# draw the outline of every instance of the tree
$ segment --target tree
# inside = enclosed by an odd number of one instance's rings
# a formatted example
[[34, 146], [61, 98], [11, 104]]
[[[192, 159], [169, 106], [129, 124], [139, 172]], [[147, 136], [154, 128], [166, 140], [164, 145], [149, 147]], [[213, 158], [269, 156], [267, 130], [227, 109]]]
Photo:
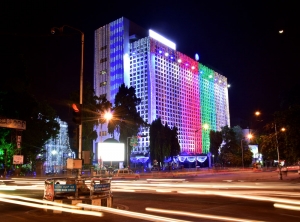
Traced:
[[[11, 91], [6, 93], [2, 94], [1, 99], [2, 103], [1, 116], [6, 118], [17, 119], [21, 120], [26, 121], [26, 130], [22, 131], [22, 143], [20, 150], [15, 149], [15, 152], [20, 151], [24, 157], [24, 163], [35, 162], [37, 154], [43, 154], [43, 148], [42, 148], [46, 141], [52, 137], [56, 137], [59, 131], [60, 126], [55, 119], [56, 118], [56, 114], [54, 110], [48, 103], [44, 101], [40, 102], [30, 95], [25, 92], [20, 93]], [[10, 129], [10, 135], [15, 139], [16, 130]]]
[[[105, 122], [104, 118], [102, 118], [102, 114], [106, 111], [112, 109], [112, 104], [107, 100], [105, 96], [99, 97], [95, 95], [95, 92], [90, 83], [86, 83], [84, 87], [83, 94], [83, 103], [81, 108], [82, 132], [82, 151], [92, 151], [93, 144], [93, 140], [97, 139], [98, 136], [95, 127]], [[70, 95], [71, 100], [71, 104], [76, 103], [78, 104], [79, 98], [79, 93], [77, 90]]]
[[150, 159], [152, 160], [156, 160], [160, 163], [163, 163], [164, 159], [166, 158], [175, 156], [179, 154], [180, 150], [180, 146], [178, 140], [178, 130], [176, 127], [170, 128], [167, 123], [163, 125], [160, 118], [158, 118], [151, 123], [150, 128]]
[[10, 143], [9, 140], [8, 136], [10, 136], [10, 131], [12, 130], [5, 128], [0, 128], [0, 168], [1, 168], [8, 165], [9, 167], [11, 164], [12, 157], [14, 153], [14, 145], [11, 141]]
[[222, 135], [221, 131], [215, 131], [211, 130], [210, 133], [210, 150], [211, 154], [215, 156], [216, 158], [216, 162], [218, 162], [219, 156], [219, 150], [221, 146], [223, 139], [222, 140]]
[[271, 161], [275, 159], [276, 160], [278, 159], [277, 152], [276, 144], [276, 140], [274, 126], [272, 127], [273, 124], [267, 124], [265, 128], [264, 133], [261, 137], [260, 149], [264, 159], [265, 160]]
[[[137, 111], [136, 106], [141, 103], [141, 99], [136, 97], [135, 91], [135, 87], [128, 87], [123, 84], [119, 88], [119, 90], [115, 97], [115, 101], [113, 109], [113, 119], [109, 122], [108, 127], [109, 133], [113, 134], [115, 129], [120, 134], [119, 141], [125, 144], [127, 143], [127, 138], [138, 134], [140, 127], [144, 127], [148, 125], [146, 124]], [[130, 149], [127, 153], [131, 153]]]
[[227, 126], [223, 126], [221, 130], [223, 142], [223, 147], [222, 145], [220, 157], [222, 162], [226, 165], [233, 166], [241, 166], [242, 164], [242, 159], [243, 157], [244, 165], [249, 165], [252, 161], [252, 153], [248, 147], [248, 145], [244, 139], [243, 140], [243, 136], [241, 128], [238, 126], [231, 128]]
[[[300, 87], [297, 85], [282, 93], [281, 96], [280, 110], [275, 112], [273, 116], [273, 120], [265, 125], [264, 130], [264, 134], [261, 138], [261, 143], [262, 153], [265, 159], [272, 160], [278, 160], [277, 145], [278, 147], [280, 160], [285, 160], [287, 165], [293, 164], [297, 163], [300, 159], [300, 137], [299, 133], [300, 129], [300, 91], [299, 93]], [[274, 129], [276, 124], [276, 130]], [[285, 129], [284, 131], [281, 129]]]
[[[251, 140], [248, 144], [247, 140], [245, 140], [242, 128], [239, 126], [235, 126], [232, 128], [235, 134], [236, 140], [238, 144], [240, 144], [241, 157], [239, 158], [243, 159], [240, 161], [244, 162], [244, 166], [249, 166], [252, 162], [253, 158], [253, 154], [249, 148], [249, 144], [251, 143]], [[238, 154], [239, 156], [239, 151]]]
[[[11, 138], [15, 138], [16, 130], [14, 129], [9, 129], [9, 134], [3, 137], [2, 138], [2, 144], [12, 143], [14, 153], [21, 153], [24, 157], [24, 163], [35, 163], [37, 155], [43, 153], [43, 148], [42, 148], [46, 141], [52, 137], [56, 137], [59, 132], [59, 125], [56, 120], [56, 111], [49, 105], [47, 101], [43, 101], [37, 100], [32, 91], [30, 80], [27, 76], [26, 69], [26, 65], [22, 56], [9, 54], [3, 58], [9, 57], [7, 63], [3, 63], [5, 72], [0, 82], [0, 116], [3, 118], [16, 119], [26, 121], [26, 130], [22, 131], [22, 141], [20, 149], [16, 149], [16, 143], [11, 141]], [[9, 151], [6, 155], [12, 155]]]
[[171, 157], [179, 155], [180, 151], [180, 146], [178, 138], [178, 128], [175, 126], [174, 126], [171, 131], [171, 151], [170, 155]]

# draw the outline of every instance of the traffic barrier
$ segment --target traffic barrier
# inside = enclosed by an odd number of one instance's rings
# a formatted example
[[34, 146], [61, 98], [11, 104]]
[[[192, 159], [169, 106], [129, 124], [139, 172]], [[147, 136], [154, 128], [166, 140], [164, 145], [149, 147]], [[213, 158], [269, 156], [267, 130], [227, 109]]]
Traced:
[[[45, 180], [45, 186], [43, 199], [50, 202], [54, 202], [60, 204], [64, 204], [75, 205], [79, 203], [83, 203], [88, 204], [100, 206], [111, 207], [113, 206], [113, 196], [111, 190], [111, 178], [99, 178], [95, 177], [83, 178], [75, 178], [71, 177], [65, 178], [50, 178]], [[61, 213], [62, 211], [57, 210], [53, 210], [53, 213]]]

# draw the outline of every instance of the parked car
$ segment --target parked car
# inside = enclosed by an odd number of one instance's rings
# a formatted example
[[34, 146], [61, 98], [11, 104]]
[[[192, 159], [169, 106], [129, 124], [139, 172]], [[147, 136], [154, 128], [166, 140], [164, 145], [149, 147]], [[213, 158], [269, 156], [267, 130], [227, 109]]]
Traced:
[[300, 170], [300, 165], [296, 164], [294, 165], [288, 166], [286, 167], [288, 171], [296, 171]]
[[135, 174], [132, 170], [125, 168], [123, 169], [117, 169], [113, 171], [113, 177], [111, 178], [116, 179], [133, 179], [137, 180], [140, 179], [140, 175], [136, 173]]

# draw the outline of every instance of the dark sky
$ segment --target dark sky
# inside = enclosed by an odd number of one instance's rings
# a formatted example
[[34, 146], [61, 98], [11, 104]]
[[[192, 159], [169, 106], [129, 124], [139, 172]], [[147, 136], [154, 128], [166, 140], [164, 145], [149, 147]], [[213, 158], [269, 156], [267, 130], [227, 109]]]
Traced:
[[[261, 1], [199, 0], [188, 0], [184, 1], [170, 0], [104, 1], [97, 1], [63, 0], [53, 1], [44, 0], [28, 1], [5, 0], [0, 2], [0, 35], [1, 39], [0, 50], [6, 54], [18, 54], [23, 56], [26, 62], [27, 71], [33, 79], [33, 87], [40, 97], [46, 98], [54, 104], [66, 107], [70, 92], [79, 89], [80, 53], [80, 34], [70, 29], [65, 29], [64, 33], [50, 34], [51, 27], [56, 26], [68, 25], [77, 28], [85, 33], [85, 57], [84, 80], [93, 83], [93, 73], [94, 30], [110, 22], [123, 16], [143, 27], [158, 32], [177, 44], [177, 50], [193, 58], [196, 52], [200, 55], [200, 62], [212, 68], [221, 74], [227, 77], [231, 87], [229, 91], [229, 102], [231, 119], [237, 118], [250, 119], [256, 109], [269, 116], [278, 109], [280, 104], [279, 97], [280, 93], [299, 82], [299, 75], [298, 66], [300, 57], [299, 30], [299, 15], [296, 1], [268, 0]], [[70, 121], [70, 112], [67, 108], [58, 110], [58, 115], [65, 121]], [[280, 29], [284, 30], [284, 34], [278, 34]]]

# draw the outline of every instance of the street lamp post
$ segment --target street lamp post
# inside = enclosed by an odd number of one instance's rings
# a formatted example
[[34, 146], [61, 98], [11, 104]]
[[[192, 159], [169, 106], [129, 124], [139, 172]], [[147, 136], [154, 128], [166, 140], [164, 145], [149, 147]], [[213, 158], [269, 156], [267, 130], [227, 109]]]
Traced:
[[[84, 55], [84, 33], [80, 30], [76, 28], [72, 27], [68, 25], [63, 25], [62, 27], [56, 28], [58, 27], [53, 27], [51, 30], [51, 34], [55, 34], [55, 30], [60, 30], [58, 31], [63, 32], [64, 28], [67, 27], [76, 31], [80, 32], [81, 36], [81, 57], [80, 76], [80, 110], [82, 110], [83, 98], [83, 73]], [[78, 136], [78, 143], [79, 141], [78, 150], [78, 158], [81, 159], [82, 159], [82, 125], [81, 121], [79, 125]], [[82, 176], [81, 175], [81, 169], [79, 169], [78, 172], [78, 177]]]
[[[111, 112], [110, 111], [106, 111], [102, 116], [102, 119], [106, 119], [105, 120], [108, 124], [109, 120], [111, 120], [113, 116]], [[102, 140], [102, 127], [103, 123], [104, 122], [100, 121], [100, 127], [101, 125], [100, 130], [100, 143], [104, 142]], [[100, 155], [100, 169], [102, 169], [103, 165], [102, 163], [104, 162], [102, 160]], [[112, 161], [111, 164], [112, 166]]]
[[129, 165], [128, 159], [129, 160], [128, 156], [129, 150], [129, 139], [133, 138], [131, 137], [127, 137], [127, 144], [126, 155], [126, 159], [127, 169]]
[[243, 152], [244, 148], [243, 147], [243, 143], [242, 143], [244, 139], [241, 139], [241, 143], [242, 157], [242, 166], [244, 169], [244, 157]]
[[278, 142], [277, 133], [276, 122], [274, 125], [275, 129], [275, 133], [276, 143], [277, 152], [278, 158], [278, 163], [279, 175], [279, 179], [282, 180], [282, 173], [280, 163], [280, 161], [279, 149]]
[[[242, 166], [244, 169], [244, 151], [243, 142], [242, 144], [243, 140], [246, 141], [243, 137], [241, 140], [241, 144], [242, 156]], [[251, 137], [252, 139], [252, 134], [248, 134], [247, 136], [250, 142]]]
[[[195, 138], [194, 142], [196, 139], [196, 133], [203, 128], [202, 132], [202, 136], [204, 132], [207, 136], [208, 129], [210, 128], [209, 124], [205, 123], [202, 125], [202, 128], [200, 128], [194, 131], [195, 133]], [[197, 169], [198, 162], [197, 158], [196, 145], [195, 143], [195, 153], [196, 159], [195, 168]], [[211, 162], [209, 162], [209, 167], [211, 167]]]

